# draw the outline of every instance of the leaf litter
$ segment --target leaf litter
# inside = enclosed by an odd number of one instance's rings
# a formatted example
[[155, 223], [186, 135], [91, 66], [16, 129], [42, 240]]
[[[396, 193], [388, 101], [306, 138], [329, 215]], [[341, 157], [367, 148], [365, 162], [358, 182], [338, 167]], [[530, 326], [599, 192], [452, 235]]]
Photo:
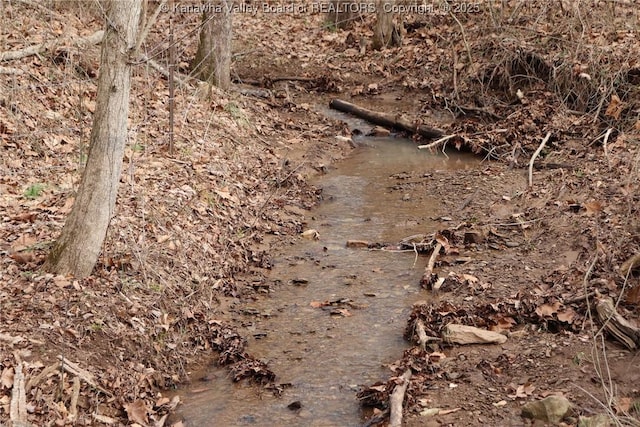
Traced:
[[[267, 86], [274, 96], [260, 100], [233, 93], [215, 92], [214, 101], [205, 101], [197, 91], [177, 91], [177, 111], [190, 111], [177, 128], [177, 155], [166, 154], [167, 84], [160, 76], [136, 68], [133, 79], [132, 124], [117, 208], [95, 275], [82, 280], [39, 273], [38, 268], [71, 207], [91, 124], [99, 48], [94, 46], [65, 63], [55, 51], [10, 62], [25, 74], [2, 75], [0, 86], [16, 91], [0, 103], [0, 190], [2, 268], [0, 272], [0, 421], [8, 419], [14, 390], [25, 392], [15, 412], [34, 423], [163, 425], [180, 400], [164, 396], [163, 391], [189, 379], [185, 366], [214, 362], [230, 367], [234, 380], [251, 379], [277, 393], [289, 386], [275, 383], [276, 374], [246, 351], [241, 325], [233, 323], [234, 314], [248, 301], [270, 290], [265, 270], [272, 266], [273, 242], [292, 241], [305, 231], [303, 213], [320, 199], [320, 192], [306, 180], [351, 149], [344, 126], [311, 111], [308, 106], [345, 92], [378, 109], [408, 112], [429, 124], [438, 110], [453, 116], [439, 125], [456, 137], [451, 144], [500, 161], [471, 171], [410, 171], [395, 182], [392, 191], [433, 194], [439, 198], [442, 226], [465, 224], [459, 229], [442, 229], [449, 247], [437, 258], [433, 274], [444, 280], [431, 301], [413, 306], [404, 337], [413, 341], [419, 320], [427, 337], [440, 338], [445, 325], [454, 323], [502, 333], [509, 339], [500, 346], [443, 346], [436, 340], [408, 348], [401, 359], [391, 364], [392, 378], [366, 387], [357, 395], [363, 404], [384, 409], [402, 371], [413, 371], [404, 408], [416, 424], [428, 407], [438, 408], [436, 420], [470, 425], [522, 423], [515, 400], [537, 399], [561, 392], [589, 408], [590, 397], [569, 383], [576, 382], [596, 396], [597, 370], [585, 355], [590, 352], [587, 303], [600, 295], [626, 298], [618, 310], [630, 320], [638, 316], [638, 196], [637, 97], [638, 64], [633, 61], [637, 28], [627, 30], [629, 6], [585, 13], [581, 19], [591, 26], [582, 34], [590, 49], [575, 50], [573, 27], [554, 24], [554, 20], [578, 19], [564, 4], [542, 19], [528, 21], [541, 2], [531, 2], [522, 8], [502, 11], [514, 20], [499, 33], [486, 32], [481, 24], [493, 16], [487, 8], [479, 16], [439, 14], [407, 17], [404, 46], [375, 53], [366, 45], [371, 17], [366, 17], [346, 31], [322, 32], [319, 16], [241, 17], [236, 24], [261, 31], [237, 31], [238, 41], [254, 49], [234, 65], [240, 77]], [[42, 10], [26, 2], [6, 4], [2, 14], [20, 17], [20, 26], [33, 29], [27, 41], [7, 31], [5, 49], [18, 49], [62, 34], [85, 35], [99, 29], [99, 20], [80, 19], [62, 7]], [[621, 394], [619, 408], [637, 407], [636, 377], [628, 373], [629, 355], [608, 344], [615, 356], [610, 363]], [[527, 190], [521, 173], [547, 130], [554, 134], [535, 167], [534, 186]], [[421, 242], [398, 242], [397, 248], [432, 250], [437, 240], [429, 235]], [[181, 15], [178, 33], [195, 29], [200, 17]], [[150, 36], [150, 46], [163, 44], [163, 17]], [[315, 303], [345, 315], [349, 304], [328, 301]], [[290, 84], [277, 78], [292, 73], [311, 79]], [[606, 28], [593, 14], [612, 13]], [[195, 49], [195, 41], [180, 56], [185, 62]], [[536, 38], [521, 34], [528, 25]], [[463, 42], [459, 23], [467, 33]]]

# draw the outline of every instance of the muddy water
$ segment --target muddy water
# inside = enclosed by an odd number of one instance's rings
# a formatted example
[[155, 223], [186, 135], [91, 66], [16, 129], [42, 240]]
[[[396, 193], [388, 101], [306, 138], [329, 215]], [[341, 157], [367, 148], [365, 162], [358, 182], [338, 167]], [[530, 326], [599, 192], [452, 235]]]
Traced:
[[[414, 254], [345, 248], [346, 239], [394, 242], [412, 234], [432, 232], [435, 225], [429, 219], [435, 215], [438, 201], [426, 195], [406, 195], [388, 188], [398, 181], [390, 176], [398, 173], [416, 171], [434, 174], [443, 169], [476, 167], [478, 162], [469, 156], [449, 154], [449, 158], [417, 150], [413, 142], [391, 138], [365, 138], [356, 141], [358, 145], [352, 157], [342, 162], [316, 183], [323, 188], [324, 202], [309, 214], [308, 227], [318, 230], [321, 239], [315, 241], [303, 240], [282, 250], [271, 273], [275, 292], [269, 297], [252, 305], [242, 317], [250, 332], [248, 352], [265, 361], [276, 374], [278, 383], [291, 383], [279, 399], [256, 387], [232, 383], [225, 370], [211, 370], [208, 382], [196, 382], [181, 394], [184, 404], [181, 412], [189, 426], [356, 426], [362, 423], [362, 414], [355, 395], [359, 386], [384, 379], [390, 374], [387, 365], [400, 357], [407, 345], [401, 337], [412, 303], [428, 296], [417, 286], [427, 260]], [[353, 304], [336, 307], [314, 308], [312, 302], [333, 301], [346, 298]], [[298, 401], [302, 408], [292, 410], [287, 407]]]

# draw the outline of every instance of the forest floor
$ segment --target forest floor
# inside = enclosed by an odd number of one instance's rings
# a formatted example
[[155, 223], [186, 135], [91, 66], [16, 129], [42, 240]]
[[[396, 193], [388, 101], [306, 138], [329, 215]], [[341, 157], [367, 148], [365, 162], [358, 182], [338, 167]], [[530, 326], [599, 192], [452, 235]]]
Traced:
[[[633, 331], [638, 317], [640, 248], [639, 112], [638, 11], [634, 6], [617, 3], [528, 2], [512, 6], [481, 2], [467, 12], [438, 10], [404, 15], [403, 46], [376, 51], [370, 47], [372, 16], [359, 17], [348, 30], [335, 30], [318, 13], [239, 13], [235, 19], [234, 89], [227, 94], [203, 85], [179, 86], [176, 96], [176, 141], [172, 153], [168, 147], [168, 82], [159, 72], [141, 65], [134, 68], [130, 133], [116, 211], [95, 274], [82, 280], [42, 273], [39, 268], [71, 207], [86, 154], [95, 96], [99, 46], [66, 49], [75, 40], [101, 29], [100, 12], [66, 3], [39, 5], [17, 1], [2, 7], [2, 51], [14, 51], [55, 37], [61, 42], [40, 54], [1, 63], [12, 71], [0, 74], [0, 386], [0, 426], [23, 413], [32, 425], [180, 425], [172, 416], [180, 400], [163, 392], [189, 380], [188, 371], [210, 363], [228, 365], [235, 379], [256, 380], [256, 387], [272, 387], [278, 374], [249, 353], [236, 315], [246, 303], [274, 291], [267, 275], [280, 246], [300, 238], [309, 210], [322, 199], [322, 192], [308, 182], [351, 151], [349, 128], [315, 111], [336, 97], [379, 111], [398, 113], [452, 136], [433, 147], [472, 151], [485, 160], [479, 169], [426, 174], [408, 170], [389, 190], [418, 198], [425, 193], [440, 200], [441, 227], [430, 237], [444, 244], [434, 272], [446, 280], [407, 320], [407, 338], [412, 341], [419, 323], [429, 336], [441, 337], [447, 323], [461, 323], [499, 332], [508, 339], [500, 345], [416, 345], [391, 367], [389, 381], [363, 388], [359, 397], [384, 419], [390, 395], [405, 370], [412, 369], [404, 410], [407, 425], [546, 425], [521, 417], [523, 405], [553, 395], [567, 397], [574, 409], [559, 416], [566, 425], [577, 425], [579, 416], [606, 414], [616, 425], [639, 425], [640, 374], [635, 349], [640, 340], [632, 335], [625, 346], [602, 329], [595, 306], [610, 297]], [[176, 16], [179, 70], [184, 71], [196, 49], [198, 14], [181, 13]], [[147, 55], [166, 65], [168, 14], [162, 14], [146, 45]], [[529, 176], [528, 163], [544, 138], [545, 143]], [[428, 289], [438, 277], [429, 275], [423, 284]]]

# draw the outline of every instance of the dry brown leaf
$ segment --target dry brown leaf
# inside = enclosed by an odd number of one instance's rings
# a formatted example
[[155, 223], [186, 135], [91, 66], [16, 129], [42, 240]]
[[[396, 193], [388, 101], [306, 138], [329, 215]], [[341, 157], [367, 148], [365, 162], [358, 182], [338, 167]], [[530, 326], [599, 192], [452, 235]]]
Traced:
[[23, 253], [20, 252], [10, 253], [9, 257], [13, 259], [17, 264], [26, 264], [32, 262], [35, 258], [33, 254], [25, 252]]
[[616, 400], [615, 405], [616, 413], [628, 413], [631, 408], [633, 401], [631, 398], [627, 397], [621, 397]]
[[490, 330], [495, 332], [508, 331], [518, 323], [511, 317], [502, 317], [500, 318], [499, 318], [496, 325], [490, 328]]
[[558, 320], [568, 323], [573, 323], [576, 314], [574, 310], [570, 308], [567, 308], [566, 310], [558, 312], [557, 314]]
[[319, 308], [330, 305], [331, 304], [327, 301], [322, 302], [320, 301], [312, 301], [310, 304], [311, 307], [315, 308]]
[[148, 424], [148, 417], [149, 410], [143, 400], [139, 399], [131, 403], [123, 405], [127, 413], [129, 421], [145, 426]]
[[14, 371], [12, 367], [8, 367], [3, 370], [1, 375], [0, 376], [0, 386], [3, 388], [9, 389], [13, 387], [14, 373]]
[[630, 304], [634, 304], [636, 305], [640, 304], [640, 286], [636, 285], [628, 291], [625, 301]]
[[338, 309], [332, 310], [330, 314], [335, 315], [339, 315], [345, 317], [350, 317], [353, 315], [346, 309], [340, 308]]
[[560, 302], [557, 302], [557, 301], [552, 304], [544, 304], [536, 308], [536, 314], [537, 314], [541, 317], [550, 317], [558, 311], [561, 305]]
[[617, 120], [624, 108], [624, 104], [616, 94], [611, 96], [610, 103], [607, 108], [605, 112], [606, 116], [612, 117]]
[[226, 200], [229, 200], [235, 203], [239, 203], [239, 201], [237, 197], [233, 195], [229, 192], [228, 188], [224, 188], [220, 190], [217, 190], [219, 189], [214, 190], [216, 194]]
[[601, 202], [596, 201], [592, 202], [584, 203], [583, 206], [586, 210], [586, 214], [589, 215], [594, 215], [594, 214], [599, 212], [603, 210], [604, 204]]

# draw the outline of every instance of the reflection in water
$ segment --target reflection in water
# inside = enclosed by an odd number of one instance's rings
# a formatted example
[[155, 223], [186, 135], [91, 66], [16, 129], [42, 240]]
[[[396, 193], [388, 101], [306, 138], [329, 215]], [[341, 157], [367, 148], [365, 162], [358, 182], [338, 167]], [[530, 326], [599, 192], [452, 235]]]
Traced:
[[[401, 337], [412, 303], [427, 296], [417, 286], [427, 260], [410, 254], [346, 249], [345, 242], [350, 239], [395, 242], [411, 234], [432, 232], [434, 226], [429, 218], [434, 216], [437, 200], [415, 193], [408, 197], [401, 192], [389, 189], [399, 181], [390, 175], [404, 172], [437, 173], [438, 169], [474, 167], [478, 161], [466, 155], [435, 155], [417, 150], [412, 142], [389, 138], [361, 139], [353, 156], [319, 181], [327, 201], [311, 212], [308, 227], [319, 230], [320, 241], [302, 240], [293, 247], [283, 248], [270, 277], [277, 283], [273, 297], [256, 302], [251, 308], [261, 315], [245, 317], [250, 336], [248, 350], [255, 357], [265, 360], [278, 377], [276, 382], [293, 384], [278, 399], [270, 393], [245, 384], [233, 384], [224, 370], [213, 370], [211, 382], [194, 384], [183, 393], [182, 413], [190, 426], [353, 426], [361, 424], [362, 416], [355, 394], [358, 386], [385, 379], [389, 373], [385, 365], [399, 358], [407, 345]], [[344, 317], [310, 305], [314, 301], [334, 300], [346, 297], [362, 308], [345, 306]], [[290, 410], [286, 406], [297, 400], [302, 404], [301, 410]], [[292, 279], [306, 279], [302, 286], [291, 283]]]

